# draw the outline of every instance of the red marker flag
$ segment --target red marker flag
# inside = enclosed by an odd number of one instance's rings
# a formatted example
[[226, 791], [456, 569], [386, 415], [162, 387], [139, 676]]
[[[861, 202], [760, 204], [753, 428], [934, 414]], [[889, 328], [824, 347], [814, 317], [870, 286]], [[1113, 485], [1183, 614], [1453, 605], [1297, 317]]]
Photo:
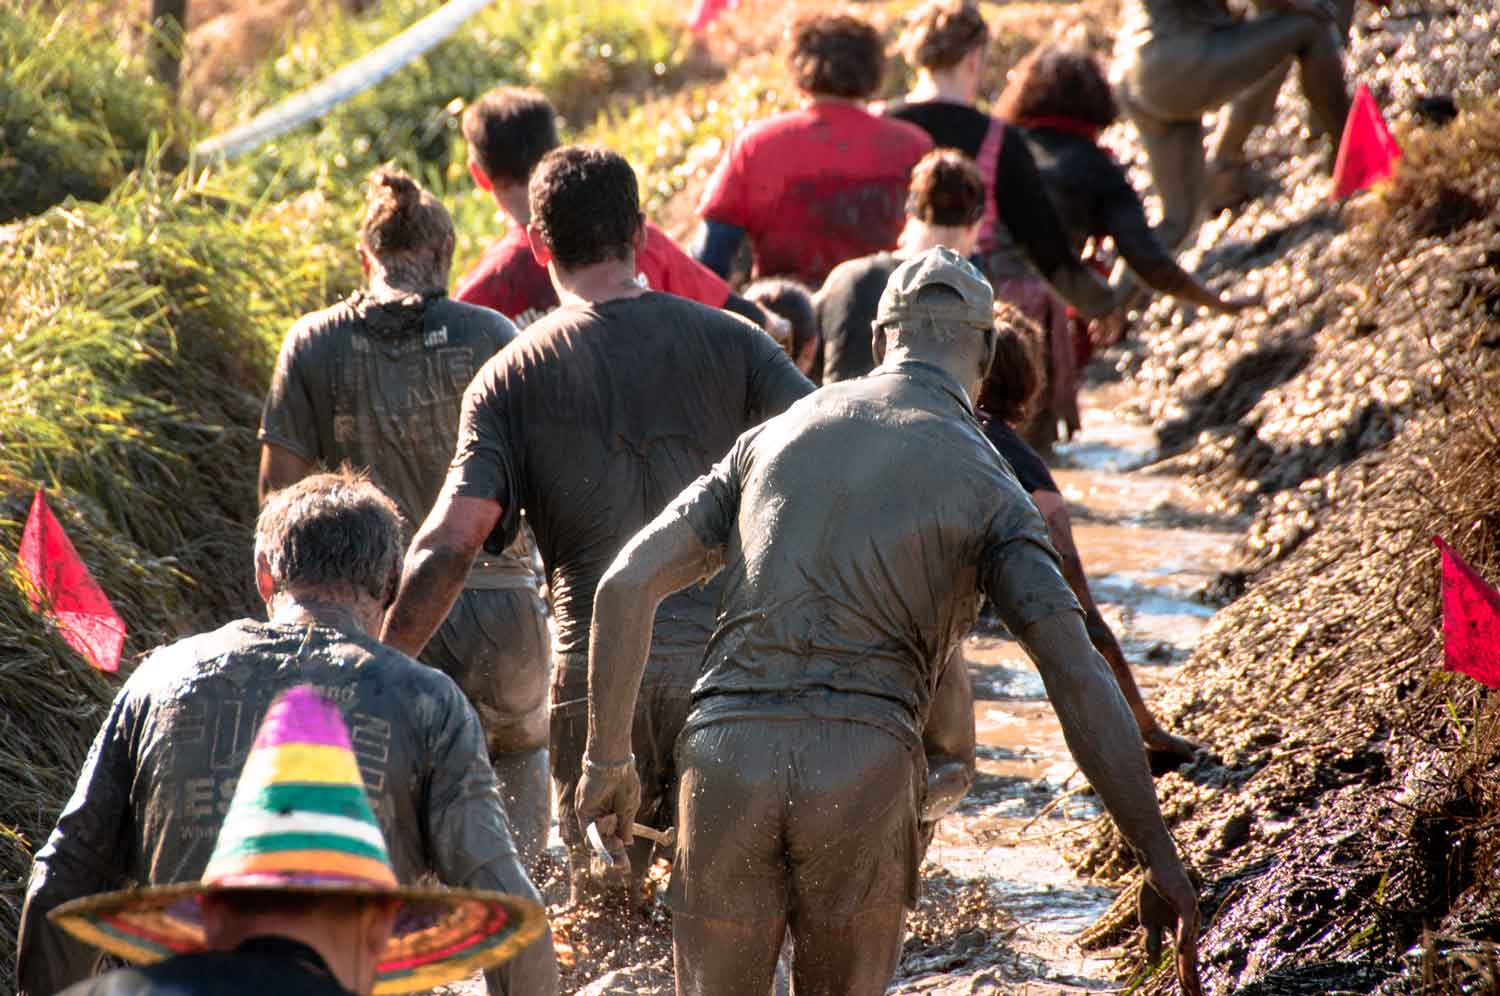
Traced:
[[1439, 537], [1432, 537], [1442, 554], [1442, 580], [1444, 659], [1445, 670], [1463, 673], [1491, 688], [1500, 688], [1500, 592], [1490, 585]]
[[126, 630], [124, 624], [78, 554], [45, 500], [43, 492], [38, 488], [22, 535], [17, 566], [30, 582], [30, 598], [33, 610], [41, 609], [43, 601], [65, 641], [99, 670], [117, 672]]
[[1368, 87], [1361, 83], [1351, 105], [1339, 147], [1333, 174], [1332, 200], [1342, 199], [1393, 173], [1395, 160], [1401, 156], [1401, 149], [1391, 134]]
[[729, 9], [737, 5], [736, 0], [697, 0], [690, 21], [690, 30], [699, 34], [703, 33], [711, 22], [717, 18], [724, 10]]

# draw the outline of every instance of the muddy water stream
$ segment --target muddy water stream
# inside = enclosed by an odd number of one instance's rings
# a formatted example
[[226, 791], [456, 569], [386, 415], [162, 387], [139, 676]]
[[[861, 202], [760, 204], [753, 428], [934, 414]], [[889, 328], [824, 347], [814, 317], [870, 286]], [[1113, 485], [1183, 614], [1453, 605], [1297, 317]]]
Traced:
[[[983, 629], [968, 640], [965, 650], [974, 684], [980, 760], [977, 782], [958, 812], [941, 823], [927, 859], [962, 883], [982, 880], [992, 901], [1017, 919], [1017, 928], [1002, 958], [979, 957], [946, 971], [914, 972], [898, 980], [894, 992], [944, 994], [991, 992], [1038, 994], [1113, 989], [1109, 962], [1083, 956], [1074, 940], [1114, 899], [1113, 891], [1075, 878], [1059, 853], [1068, 836], [1088, 832], [1089, 820], [1101, 810], [1071, 760], [1037, 672], [1019, 646], [1001, 634]], [[1207, 514], [1180, 480], [1140, 469], [1153, 457], [1152, 430], [1119, 415], [1109, 387], [1085, 397], [1085, 428], [1075, 440], [1060, 447], [1052, 469], [1072, 515], [1075, 535], [1096, 599], [1124, 647], [1148, 702], [1188, 655], [1213, 612], [1194, 597], [1226, 562], [1236, 535], [1235, 524]]]

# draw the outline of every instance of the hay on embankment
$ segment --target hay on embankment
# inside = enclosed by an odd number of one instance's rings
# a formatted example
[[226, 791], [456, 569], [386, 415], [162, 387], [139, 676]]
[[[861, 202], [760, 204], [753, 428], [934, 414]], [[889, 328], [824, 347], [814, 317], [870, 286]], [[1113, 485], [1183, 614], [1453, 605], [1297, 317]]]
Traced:
[[[1443, 673], [1438, 555], [1430, 537], [1441, 534], [1485, 576], [1500, 581], [1500, 289], [1500, 105], [1469, 112], [1444, 131], [1407, 134], [1407, 156], [1395, 180], [1362, 204], [1347, 228], [1335, 223], [1324, 251], [1300, 261], [1306, 283], [1323, 291], [1308, 306], [1320, 315], [1301, 343], [1293, 377], [1265, 391], [1220, 448], [1201, 436], [1192, 449], [1200, 482], [1262, 502], [1250, 536], [1248, 590], [1220, 612], [1159, 709], [1170, 724], [1208, 743], [1216, 757], [1157, 781], [1164, 812], [1189, 863], [1203, 876], [1203, 968], [1214, 991], [1256, 993], [1460, 991], [1455, 977], [1481, 978], [1495, 966], [1474, 952], [1500, 938], [1500, 712], [1490, 694], [1468, 678]], [[1113, 826], [1101, 820], [1096, 837], [1074, 855], [1085, 873], [1129, 881], [1137, 873]], [[1088, 938], [1097, 945], [1124, 940], [1134, 916], [1125, 897]], [[1359, 406], [1377, 406], [1383, 437], [1364, 438], [1347, 426], [1372, 423]], [[1278, 419], [1284, 448], [1272, 443], [1268, 428]], [[1269, 500], [1247, 481], [1285, 492]], [[1162, 975], [1146, 991], [1170, 991]]]

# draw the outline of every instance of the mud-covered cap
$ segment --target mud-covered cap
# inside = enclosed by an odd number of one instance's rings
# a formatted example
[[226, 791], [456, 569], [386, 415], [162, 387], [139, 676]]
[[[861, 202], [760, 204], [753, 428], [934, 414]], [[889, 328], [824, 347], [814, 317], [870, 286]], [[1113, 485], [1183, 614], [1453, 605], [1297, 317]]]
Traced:
[[[879, 301], [875, 321], [876, 326], [898, 325], [916, 319], [930, 319], [988, 329], [992, 327], [994, 295], [990, 284], [974, 265], [950, 249], [940, 246], [925, 251], [901, 264], [891, 275]], [[949, 288], [958, 295], [959, 300], [945, 299], [917, 304], [920, 290], [935, 285]]]

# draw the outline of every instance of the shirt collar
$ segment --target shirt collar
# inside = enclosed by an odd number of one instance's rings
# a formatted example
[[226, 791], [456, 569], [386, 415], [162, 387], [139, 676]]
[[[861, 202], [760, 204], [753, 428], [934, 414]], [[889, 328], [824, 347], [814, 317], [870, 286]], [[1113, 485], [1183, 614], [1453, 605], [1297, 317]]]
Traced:
[[897, 373], [927, 384], [940, 390], [958, 401], [965, 413], [971, 417], [975, 417], [975, 409], [967, 392], [961, 384], [943, 369], [931, 363], [914, 359], [905, 359], [895, 362], [888, 361], [876, 369], [875, 373]]
[[234, 953], [283, 959], [300, 963], [313, 973], [324, 975], [338, 984], [323, 957], [313, 948], [306, 944], [288, 937], [273, 935], [262, 935], [246, 939], [234, 949]]

